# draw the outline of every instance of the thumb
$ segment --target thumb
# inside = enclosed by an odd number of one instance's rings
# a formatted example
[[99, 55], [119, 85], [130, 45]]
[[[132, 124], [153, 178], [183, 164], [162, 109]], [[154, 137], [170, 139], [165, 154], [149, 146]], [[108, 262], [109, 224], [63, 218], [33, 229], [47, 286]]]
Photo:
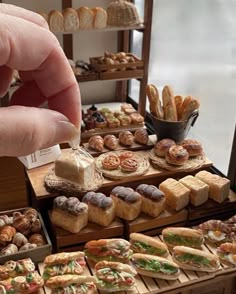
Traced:
[[4, 108], [0, 108], [0, 156], [20, 156], [27, 155], [40, 149], [49, 147], [56, 144], [72, 140], [78, 133], [78, 131], [74, 125], [62, 114], [52, 110], [40, 108], [17, 106], [12, 106]]

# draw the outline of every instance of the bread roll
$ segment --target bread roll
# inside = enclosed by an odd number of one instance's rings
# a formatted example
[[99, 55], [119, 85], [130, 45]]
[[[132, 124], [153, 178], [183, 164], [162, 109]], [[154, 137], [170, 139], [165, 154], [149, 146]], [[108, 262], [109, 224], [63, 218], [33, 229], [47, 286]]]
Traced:
[[162, 94], [163, 106], [164, 112], [164, 116], [165, 120], [170, 121], [178, 121], [176, 107], [175, 103], [174, 98], [173, 92], [170, 86], [165, 86], [163, 89]]
[[168, 150], [165, 155], [165, 158], [168, 163], [173, 165], [177, 165], [180, 166], [185, 164], [189, 158], [189, 154], [187, 150], [181, 146], [179, 145], [172, 145]]
[[141, 195], [133, 190], [132, 188], [128, 188], [120, 186], [116, 186], [111, 192], [111, 198], [113, 199], [115, 206], [115, 211], [117, 216], [123, 219], [128, 220], [133, 220], [138, 217], [139, 213], [140, 215], [142, 201], [141, 199]]
[[51, 10], [48, 16], [48, 21], [49, 27], [52, 32], [63, 32], [64, 30], [64, 19], [63, 15], [60, 11], [56, 10]]
[[154, 152], [157, 156], [161, 157], [165, 157], [166, 152], [171, 148], [169, 147], [176, 145], [174, 141], [170, 139], [163, 139], [159, 141], [155, 144], [154, 148]]
[[115, 207], [112, 199], [101, 193], [89, 192], [84, 195], [82, 202], [87, 204], [88, 206], [88, 217], [89, 221], [93, 222], [105, 227], [111, 224], [115, 216]]
[[141, 211], [153, 217], [157, 217], [164, 209], [165, 197], [164, 193], [154, 186], [153, 185], [141, 184], [136, 189], [136, 190], [142, 197], [142, 202]]
[[183, 184], [185, 186], [190, 190], [190, 203], [194, 205], [194, 206], [198, 206], [204, 203], [208, 200], [209, 186], [199, 179], [193, 176], [189, 175], [179, 180], [179, 182]]
[[130, 146], [132, 145], [134, 141], [134, 137], [132, 133], [129, 131], [123, 131], [119, 133], [119, 142], [124, 145], [126, 146]]
[[187, 188], [182, 184], [176, 180], [171, 178], [168, 178], [159, 185], [159, 189], [164, 192], [166, 199], [166, 204], [175, 210], [178, 211], [182, 209], [188, 205], [189, 201], [190, 190]]
[[190, 157], [195, 156], [199, 156], [203, 155], [203, 149], [201, 143], [196, 140], [188, 139], [184, 140], [181, 144], [181, 146], [183, 146], [188, 152]]
[[64, 24], [64, 30], [67, 32], [74, 32], [78, 30], [79, 28], [79, 19], [76, 10], [72, 8], [67, 8], [63, 10]]
[[94, 13], [90, 8], [86, 7], [80, 7], [77, 11], [77, 12], [79, 19], [80, 25], [80, 29], [91, 29], [93, 28], [94, 18]]
[[106, 10], [102, 9], [104, 8], [98, 7], [93, 8], [92, 10], [94, 14], [94, 23], [93, 25], [95, 29], [102, 29], [106, 27], [107, 25], [107, 14]]
[[224, 200], [228, 198], [230, 190], [230, 181], [226, 178], [218, 176], [220, 175], [213, 174], [207, 171], [200, 171], [194, 176], [197, 178], [206, 183], [209, 187], [209, 198], [210, 198], [219, 203], [223, 202]]
[[147, 145], [148, 143], [149, 138], [147, 130], [145, 128], [141, 128], [137, 130], [136, 129], [134, 136], [134, 140], [138, 143], [143, 145]]

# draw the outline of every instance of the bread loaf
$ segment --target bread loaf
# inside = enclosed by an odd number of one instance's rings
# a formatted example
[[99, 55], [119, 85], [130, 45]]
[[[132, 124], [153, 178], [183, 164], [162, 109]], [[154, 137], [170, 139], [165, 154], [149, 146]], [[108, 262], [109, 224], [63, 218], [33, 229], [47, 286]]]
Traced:
[[94, 14], [94, 23], [93, 25], [95, 29], [102, 29], [106, 27], [107, 25], [107, 14], [106, 10], [102, 9], [104, 8], [98, 7], [93, 8], [92, 10]]
[[184, 100], [181, 107], [180, 112], [180, 117], [179, 119], [183, 121], [188, 119], [189, 117], [193, 112], [194, 111], [199, 108], [200, 104], [200, 103], [197, 99], [190, 96], [187, 96]]
[[79, 28], [79, 20], [78, 15], [75, 9], [71, 8], [67, 8], [63, 10], [64, 24], [64, 30], [67, 32], [74, 32], [78, 30]]
[[159, 189], [164, 192], [166, 199], [166, 204], [176, 211], [178, 211], [182, 209], [188, 205], [189, 201], [190, 190], [183, 185], [183, 184], [172, 178], [168, 178], [159, 185]]
[[80, 29], [91, 29], [93, 28], [94, 18], [94, 13], [90, 8], [86, 7], [80, 7], [77, 11], [77, 12], [79, 19], [80, 25]]
[[50, 30], [54, 32], [63, 32], [64, 30], [64, 19], [63, 15], [60, 11], [56, 10], [51, 10], [48, 16], [48, 22]]
[[189, 175], [179, 180], [180, 184], [181, 183], [189, 189], [190, 189], [190, 203], [194, 205], [194, 206], [198, 206], [206, 202], [208, 199], [209, 186], [199, 179], [193, 176]]
[[227, 197], [228, 198], [230, 190], [230, 181], [226, 178], [218, 176], [220, 175], [213, 174], [207, 171], [200, 171], [194, 176], [197, 178], [206, 183], [209, 187], [209, 198], [213, 199], [215, 201], [220, 203], [224, 201]]
[[170, 121], [178, 121], [176, 107], [175, 103], [174, 98], [173, 92], [170, 86], [165, 86], [163, 89], [162, 94], [163, 106], [164, 112], [164, 116], [165, 120]]

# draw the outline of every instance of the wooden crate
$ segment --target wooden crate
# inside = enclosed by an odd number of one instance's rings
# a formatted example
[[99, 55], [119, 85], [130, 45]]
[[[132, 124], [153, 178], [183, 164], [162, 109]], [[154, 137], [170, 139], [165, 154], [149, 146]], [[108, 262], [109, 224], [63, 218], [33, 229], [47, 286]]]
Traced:
[[[40, 213], [38, 211], [38, 216], [40, 220], [42, 226], [42, 230], [41, 233], [44, 237], [46, 241], [46, 244], [42, 246], [28, 250], [19, 252], [15, 253], [17, 254], [12, 254], [4, 256], [0, 256], [0, 264], [2, 264], [9, 260], [17, 260], [30, 257], [34, 263], [37, 263], [43, 261], [46, 256], [50, 254], [51, 254], [52, 249], [52, 245], [46, 229], [45, 226], [43, 219]], [[28, 208], [28, 207], [24, 208], [20, 208], [20, 209], [6, 211], [0, 212], [0, 215], [5, 215], [12, 216], [13, 212], [22, 212]]]

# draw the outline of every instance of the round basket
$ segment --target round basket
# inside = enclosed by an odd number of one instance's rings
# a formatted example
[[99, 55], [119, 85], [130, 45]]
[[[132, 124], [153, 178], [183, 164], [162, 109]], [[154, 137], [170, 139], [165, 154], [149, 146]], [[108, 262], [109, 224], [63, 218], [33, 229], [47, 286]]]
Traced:
[[96, 164], [97, 168], [101, 171], [104, 177], [115, 180], [120, 180], [129, 177], [134, 177], [139, 176], [144, 174], [148, 171], [150, 164], [149, 165], [149, 160], [145, 157], [138, 154], [134, 154], [133, 158], [136, 159], [139, 165], [137, 170], [133, 172], [126, 172], [122, 171], [120, 167], [114, 170], [107, 170], [103, 168], [102, 163], [102, 162], [106, 156], [110, 153], [118, 155], [122, 153], [122, 151], [115, 151], [117, 152], [112, 151], [114, 152], [110, 152], [100, 155], [96, 160]]
[[151, 163], [155, 169], [156, 168], [159, 169], [159, 168], [170, 171], [189, 171], [194, 170], [201, 167], [205, 162], [206, 161], [206, 157], [203, 155], [194, 157], [190, 157], [187, 162], [183, 165], [179, 166], [175, 165], [172, 165], [166, 162], [165, 158], [159, 157], [155, 155], [154, 149], [152, 149], [149, 154], [149, 158]]

